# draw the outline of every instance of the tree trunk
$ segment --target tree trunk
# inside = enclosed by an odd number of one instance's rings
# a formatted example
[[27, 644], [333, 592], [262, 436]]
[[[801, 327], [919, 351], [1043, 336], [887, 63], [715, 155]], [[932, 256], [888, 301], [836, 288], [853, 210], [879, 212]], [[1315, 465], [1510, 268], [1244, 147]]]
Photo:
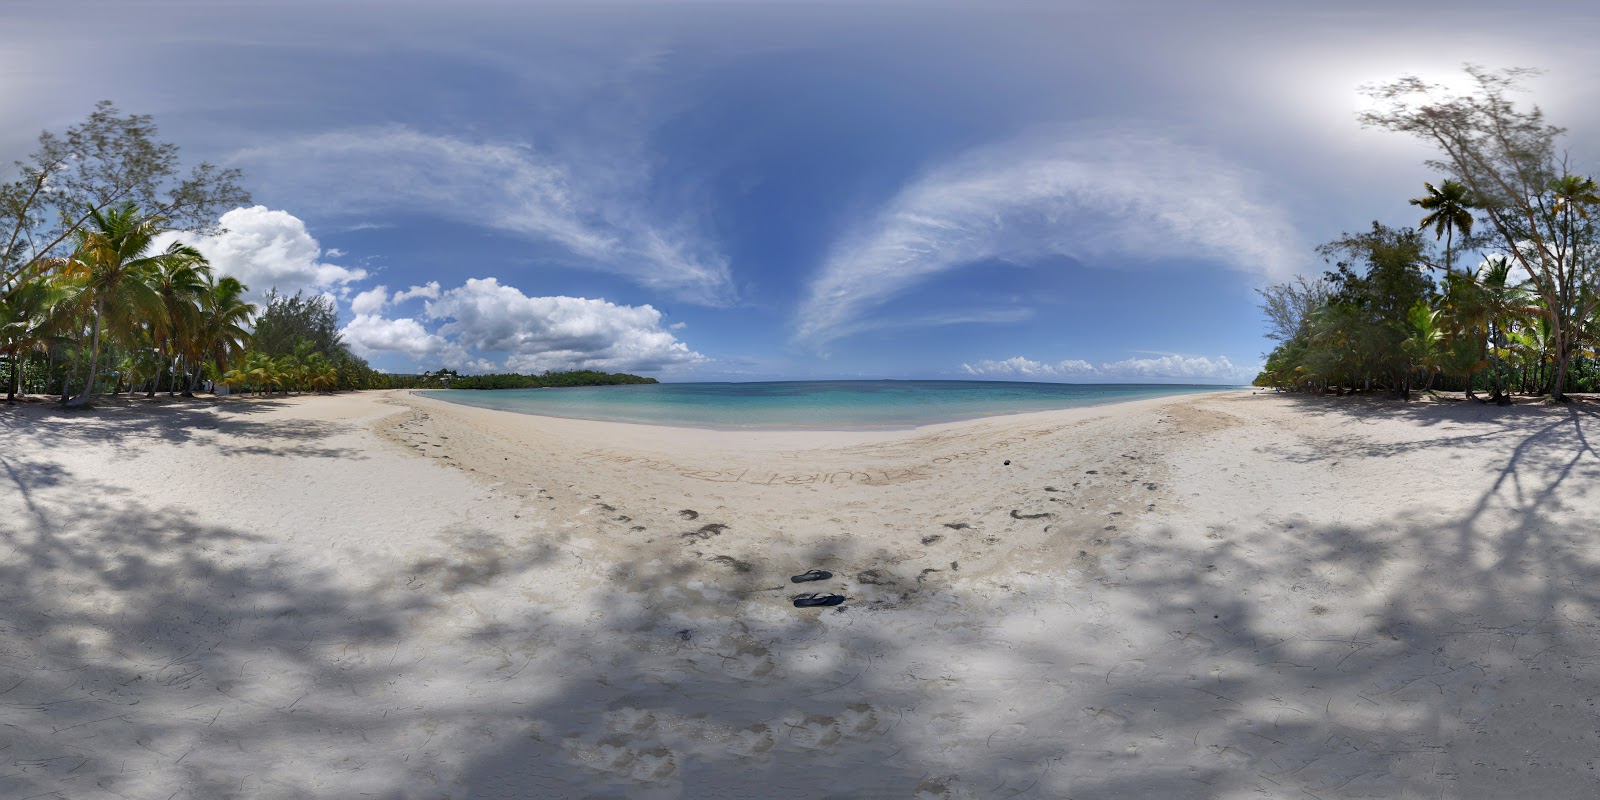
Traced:
[[80, 394], [66, 405], [73, 407], [84, 407], [88, 405], [88, 399], [94, 387], [97, 377], [97, 373], [101, 326], [101, 319], [103, 312], [103, 301], [97, 300], [95, 306], [91, 332], [91, 348], [88, 374], [88, 378]]
[[18, 354], [12, 354], [10, 360], [10, 379], [8, 382], [8, 389], [7, 404], [14, 404], [19, 391], [21, 374], [22, 369]]
[[161, 372], [159, 368], [151, 380], [149, 389], [146, 395], [146, 399], [153, 399], [159, 388], [159, 381]]
[[1555, 372], [1552, 383], [1551, 399], [1560, 402], [1567, 402], [1564, 388], [1566, 373], [1571, 354], [1558, 351]]

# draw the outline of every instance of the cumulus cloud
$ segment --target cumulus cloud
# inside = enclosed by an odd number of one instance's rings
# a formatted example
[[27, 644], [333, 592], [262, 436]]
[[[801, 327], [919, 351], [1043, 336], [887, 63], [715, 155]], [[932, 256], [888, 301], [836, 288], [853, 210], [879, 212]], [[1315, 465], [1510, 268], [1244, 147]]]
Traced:
[[402, 126], [330, 132], [240, 152], [238, 161], [271, 164], [272, 179], [293, 181], [297, 191], [315, 194], [329, 215], [390, 210], [431, 214], [503, 231], [553, 247], [572, 265], [622, 274], [646, 287], [664, 290], [686, 301], [723, 306], [735, 297], [727, 260], [689, 221], [670, 219], [640, 205], [640, 177], [650, 172], [644, 165], [577, 166], [527, 146], [428, 135]]
[[861, 330], [855, 322], [869, 310], [935, 275], [986, 260], [1028, 261], [1058, 254], [1093, 264], [1122, 260], [1201, 259], [1267, 278], [1289, 275], [1298, 263], [1296, 237], [1283, 212], [1257, 196], [1252, 174], [1208, 152], [1149, 135], [1115, 131], [1083, 135], [1034, 137], [975, 152], [935, 169], [905, 188], [856, 233], [838, 241], [810, 286], [797, 314], [796, 340], [818, 345]]
[[404, 291], [396, 292], [392, 299], [393, 303], [398, 304], [412, 298], [437, 299], [440, 293], [441, 285], [436, 281], [431, 281], [421, 286], [412, 286]]
[[402, 353], [415, 360], [448, 352], [457, 363], [467, 358], [442, 337], [429, 332], [423, 324], [412, 318], [388, 319], [375, 314], [359, 314], [341, 332], [343, 339], [358, 356], [371, 357], [385, 353]]
[[[357, 317], [341, 331], [359, 355], [371, 356], [387, 352], [402, 353], [416, 360], [431, 358], [453, 368], [482, 372], [497, 369], [524, 372], [572, 369], [655, 372], [671, 367], [706, 362], [705, 356], [693, 351], [664, 327], [662, 313], [650, 305], [625, 306], [598, 299], [559, 296], [532, 297], [493, 278], [470, 279], [462, 286], [442, 291], [436, 283], [424, 288], [435, 297], [426, 302], [420, 318], [385, 318], [378, 313], [388, 306], [386, 289], [381, 286], [357, 296], [352, 308]], [[504, 357], [498, 366], [484, 356]], [[437, 324], [431, 332], [424, 321]]]
[[1178, 382], [1235, 384], [1249, 381], [1255, 375], [1253, 370], [1236, 366], [1223, 355], [1215, 358], [1167, 355], [1153, 358], [1131, 358], [1119, 361], [1094, 364], [1084, 360], [1070, 359], [1053, 362], [1041, 362], [1019, 356], [1001, 360], [984, 360], [960, 365], [962, 372], [977, 377], [1007, 377], [1028, 380], [1074, 382]]
[[258, 206], [227, 211], [219, 220], [223, 232], [212, 237], [176, 232], [163, 233], [153, 245], [158, 249], [175, 240], [193, 245], [208, 259], [216, 273], [237, 278], [249, 288], [248, 299], [259, 300], [272, 288], [285, 295], [304, 290], [314, 293], [334, 293], [368, 277], [365, 270], [340, 266], [322, 261], [325, 254], [299, 218], [287, 212]]
[[631, 369], [655, 371], [671, 365], [694, 363], [705, 359], [662, 327], [662, 313], [650, 305], [625, 306], [598, 299], [566, 297], [528, 297], [514, 287], [502, 285], [494, 278], [470, 279], [462, 286], [442, 293], [439, 299], [425, 304], [429, 317], [448, 320], [438, 331], [475, 350], [487, 353], [507, 353], [506, 366], [519, 371], [554, 369]]
[[374, 315], [382, 312], [389, 302], [387, 287], [381, 285], [369, 290], [358, 293], [351, 302], [351, 312], [358, 316]]

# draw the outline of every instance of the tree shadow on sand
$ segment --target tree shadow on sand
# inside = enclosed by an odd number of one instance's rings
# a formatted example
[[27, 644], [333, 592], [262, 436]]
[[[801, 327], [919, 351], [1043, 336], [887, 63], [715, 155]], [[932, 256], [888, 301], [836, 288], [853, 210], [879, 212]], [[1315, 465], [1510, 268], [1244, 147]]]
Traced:
[[[355, 429], [350, 422], [298, 419], [265, 419], [261, 416], [290, 405], [280, 400], [260, 399], [205, 400], [207, 399], [109, 403], [89, 410], [64, 409], [50, 404], [17, 409], [0, 409], [0, 434], [24, 434], [41, 448], [94, 444], [111, 446], [119, 457], [135, 457], [151, 444], [215, 445], [226, 440], [229, 444], [216, 450], [226, 455], [264, 455], [333, 458], [354, 457], [348, 449], [327, 447], [319, 443], [331, 435]], [[94, 425], [82, 424], [86, 414], [95, 417]]]
[[[1051, 567], [1000, 579], [902, 573], [864, 561], [874, 542], [819, 545], [772, 564], [711, 538], [681, 536], [716, 518], [643, 532], [622, 558], [600, 559], [574, 530], [487, 530], [464, 522], [438, 532], [438, 552], [361, 565], [356, 579], [240, 527], [198, 525], [177, 511], [107, 495], [44, 458], [6, 460], [11, 482], [28, 487], [0, 528], [0, 794], [7, 796], [467, 798], [782, 796], [814, 798], [1294, 797], [1581, 796], [1594, 786], [1596, 668], [1600, 667], [1600, 562], [1590, 551], [1597, 512], [1558, 505], [1600, 472], [1579, 420], [1575, 434], [1534, 424], [1505, 472], [1472, 507], [1447, 514], [1420, 509], [1366, 527], [1317, 524], [1288, 514], [1249, 528], [1159, 529], [1113, 541], [1100, 578]], [[840, 609], [794, 609], [790, 594], [835, 589], [852, 598]], [[816, 565], [836, 572], [834, 580], [797, 586], [787, 576]]]

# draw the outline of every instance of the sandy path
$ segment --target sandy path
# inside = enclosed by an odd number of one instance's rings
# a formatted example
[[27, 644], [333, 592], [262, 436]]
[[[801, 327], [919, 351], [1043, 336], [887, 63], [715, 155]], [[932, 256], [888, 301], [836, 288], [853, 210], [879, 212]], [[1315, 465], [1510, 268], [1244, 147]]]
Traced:
[[[1376, 405], [1240, 394], [1165, 399], [889, 432], [843, 434], [714, 432], [528, 417], [372, 392], [356, 396], [111, 409], [80, 416], [34, 407], [0, 414], [0, 796], [122, 797], [1418, 797], [1585, 796], [1595, 793], [1598, 556], [1592, 543], [1600, 507], [1584, 493], [1600, 472], [1587, 438], [1592, 409]], [[804, 587], [848, 594], [842, 609], [794, 610], [787, 576], [813, 566], [837, 578]]]

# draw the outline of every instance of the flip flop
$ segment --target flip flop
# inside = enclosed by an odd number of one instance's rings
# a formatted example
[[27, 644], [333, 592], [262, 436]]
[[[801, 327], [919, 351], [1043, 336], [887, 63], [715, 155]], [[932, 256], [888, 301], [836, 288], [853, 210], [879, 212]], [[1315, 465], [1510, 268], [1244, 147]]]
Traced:
[[795, 607], [802, 607], [834, 606], [844, 603], [847, 598], [841, 595], [820, 593], [804, 594], [794, 597], [792, 602]]
[[799, 575], [791, 576], [792, 583], [799, 583], [829, 579], [833, 577], [833, 573], [823, 570], [814, 569]]

